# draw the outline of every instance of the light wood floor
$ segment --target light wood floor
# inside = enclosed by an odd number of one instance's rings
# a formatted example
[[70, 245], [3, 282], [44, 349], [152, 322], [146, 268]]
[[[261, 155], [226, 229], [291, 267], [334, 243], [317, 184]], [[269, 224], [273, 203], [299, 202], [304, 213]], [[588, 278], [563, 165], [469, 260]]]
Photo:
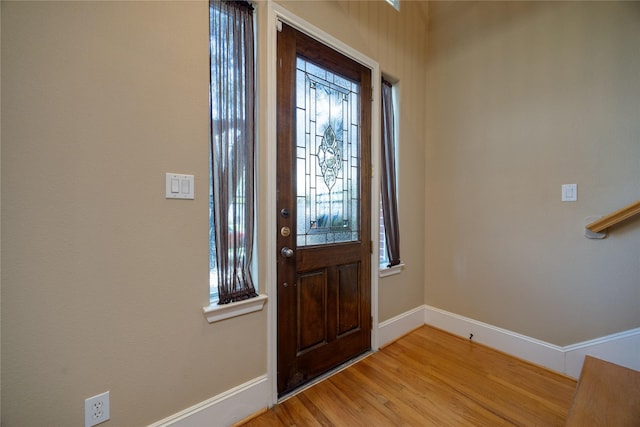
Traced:
[[267, 426], [497, 426], [507, 425], [528, 426], [561, 426], [565, 423], [576, 386], [575, 380], [527, 363], [468, 340], [458, 338], [439, 330], [424, 326], [355, 364], [275, 406], [266, 412], [244, 423], [244, 427]]

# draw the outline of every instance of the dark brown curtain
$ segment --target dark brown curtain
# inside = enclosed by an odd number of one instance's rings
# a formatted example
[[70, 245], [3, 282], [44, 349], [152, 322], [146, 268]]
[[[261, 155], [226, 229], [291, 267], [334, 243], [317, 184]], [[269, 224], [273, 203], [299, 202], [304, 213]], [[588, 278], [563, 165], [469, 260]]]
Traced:
[[211, 74], [210, 90], [211, 118], [211, 159], [212, 201], [211, 212], [215, 245], [219, 304], [225, 304], [257, 296], [251, 275], [251, 259], [253, 251], [254, 217], [254, 38], [252, 9], [246, 2], [210, 0], [210, 41]]
[[382, 204], [386, 245], [389, 262], [389, 267], [401, 264], [400, 253], [399, 225], [397, 207], [396, 174], [395, 146], [394, 135], [395, 134], [392, 92], [392, 85], [383, 79], [382, 84], [382, 145], [381, 149], [382, 171], [381, 187]]

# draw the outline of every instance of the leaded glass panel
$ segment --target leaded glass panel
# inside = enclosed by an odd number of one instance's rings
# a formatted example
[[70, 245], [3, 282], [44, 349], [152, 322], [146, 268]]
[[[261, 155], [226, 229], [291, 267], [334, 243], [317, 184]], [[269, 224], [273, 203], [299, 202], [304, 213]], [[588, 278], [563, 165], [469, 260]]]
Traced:
[[355, 241], [359, 240], [360, 221], [359, 214], [359, 130], [358, 126], [359, 84], [333, 73], [299, 57], [297, 61], [296, 80], [296, 140], [297, 246], [304, 246]]

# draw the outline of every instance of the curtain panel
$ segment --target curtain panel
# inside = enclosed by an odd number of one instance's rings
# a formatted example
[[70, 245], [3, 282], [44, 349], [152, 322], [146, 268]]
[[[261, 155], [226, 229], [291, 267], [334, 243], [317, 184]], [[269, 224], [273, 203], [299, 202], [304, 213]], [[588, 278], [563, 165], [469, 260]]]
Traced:
[[254, 39], [252, 7], [246, 2], [210, 0], [210, 46], [211, 76], [210, 87], [211, 133], [210, 138], [212, 203], [210, 220], [213, 226], [215, 245], [219, 304], [225, 304], [257, 296], [251, 274], [251, 261], [253, 250], [254, 222], [254, 166], [255, 158], [254, 110]]
[[389, 261], [389, 267], [401, 264], [400, 253], [400, 247], [399, 224], [397, 208], [397, 197], [396, 174], [394, 114], [393, 110], [392, 87], [391, 83], [383, 79], [382, 84], [382, 135], [381, 154], [382, 166], [381, 189], [383, 216], [387, 253]]

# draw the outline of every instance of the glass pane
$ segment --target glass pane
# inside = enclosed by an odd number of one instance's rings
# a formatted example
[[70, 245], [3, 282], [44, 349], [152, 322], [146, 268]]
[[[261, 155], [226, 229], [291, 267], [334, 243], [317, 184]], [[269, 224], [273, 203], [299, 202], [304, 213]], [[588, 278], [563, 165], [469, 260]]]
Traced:
[[360, 205], [359, 192], [359, 132], [358, 123], [359, 85], [299, 57], [297, 61], [296, 84], [297, 98], [296, 149], [297, 237], [297, 246], [305, 246], [355, 241], [359, 240], [360, 221], [359, 212]]

